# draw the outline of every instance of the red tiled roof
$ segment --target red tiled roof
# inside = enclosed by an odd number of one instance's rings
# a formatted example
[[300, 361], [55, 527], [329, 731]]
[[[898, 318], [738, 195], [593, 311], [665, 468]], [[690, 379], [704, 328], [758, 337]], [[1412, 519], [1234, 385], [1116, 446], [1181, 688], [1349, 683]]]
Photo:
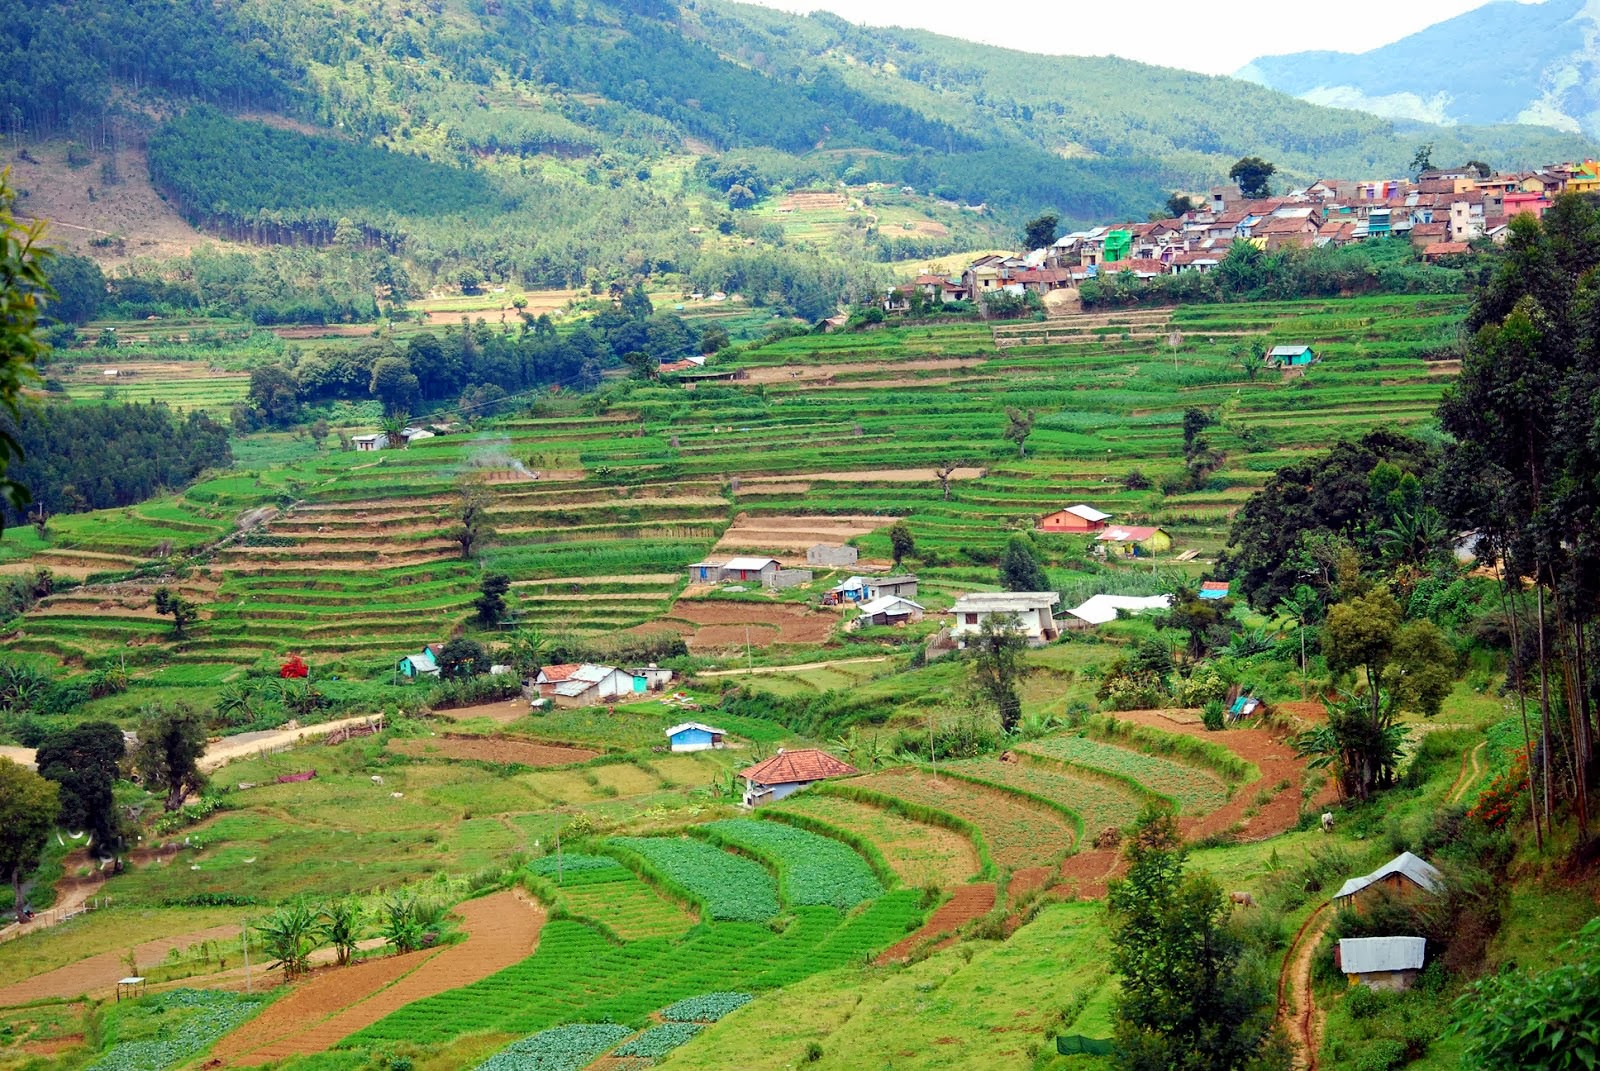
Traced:
[[946, 277], [937, 275], [926, 274], [916, 276], [915, 281], [916, 285], [944, 285], [947, 281]]
[[1467, 243], [1459, 242], [1440, 242], [1428, 244], [1423, 250], [1423, 256], [1437, 256], [1457, 254], [1464, 254], [1470, 252], [1470, 248]]
[[1433, 223], [1417, 223], [1411, 229], [1411, 238], [1416, 239], [1422, 237], [1443, 236], [1448, 233], [1448, 225], [1440, 222]]
[[1226, 581], [1203, 581], [1201, 585], [1201, 590], [1206, 591], [1221, 591], [1226, 592], [1230, 590], [1230, 582]]
[[813, 781], [858, 773], [855, 768], [825, 752], [817, 749], [801, 749], [790, 751], [783, 751], [764, 761], [741, 771], [740, 776], [757, 784], [768, 785]]
[[569, 680], [576, 671], [580, 668], [580, 664], [556, 664], [542, 667], [542, 672], [548, 683], [556, 683]]

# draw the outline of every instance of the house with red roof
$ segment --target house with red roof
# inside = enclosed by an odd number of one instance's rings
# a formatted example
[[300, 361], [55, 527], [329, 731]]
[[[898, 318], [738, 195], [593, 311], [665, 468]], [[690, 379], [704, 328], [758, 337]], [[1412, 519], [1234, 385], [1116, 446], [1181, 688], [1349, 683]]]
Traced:
[[1156, 526], [1110, 526], [1098, 534], [1097, 541], [1108, 556], [1141, 557], [1165, 553], [1171, 550], [1172, 538], [1164, 529]]
[[819, 749], [780, 750], [771, 758], [742, 770], [739, 776], [746, 782], [742, 801], [747, 808], [782, 799], [821, 780], [858, 774], [856, 768]]

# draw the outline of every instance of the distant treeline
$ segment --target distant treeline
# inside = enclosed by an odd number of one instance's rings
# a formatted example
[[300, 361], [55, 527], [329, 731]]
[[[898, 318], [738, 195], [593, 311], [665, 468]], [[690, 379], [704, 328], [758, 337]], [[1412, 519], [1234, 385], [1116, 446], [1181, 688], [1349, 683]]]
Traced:
[[653, 313], [641, 289], [626, 296], [622, 310], [608, 310], [564, 334], [557, 333], [548, 317], [527, 320], [517, 329], [480, 323], [413, 335], [403, 347], [384, 339], [350, 349], [324, 349], [300, 357], [292, 363], [264, 365], [253, 370], [247, 402], [234, 408], [232, 420], [241, 431], [268, 424], [283, 426], [302, 420], [304, 406], [337, 400], [379, 399], [389, 415], [400, 417], [443, 403], [455, 403], [470, 417], [490, 415], [504, 397], [538, 387], [590, 388], [599, 383], [603, 370], [618, 367], [626, 355], [643, 353], [649, 359], [634, 362], [646, 366], [694, 352], [700, 337], [677, 316]]
[[[11, 462], [7, 474], [21, 483], [49, 513], [65, 513], [132, 505], [166, 490], [181, 489], [207, 468], [232, 465], [227, 429], [198, 411], [180, 417], [163, 404], [83, 405], [48, 403], [38, 409], [24, 408], [20, 422], [3, 421], [21, 443], [23, 456]], [[19, 523], [23, 515], [8, 509], [7, 524]]]
[[1424, 263], [1409, 243], [1401, 239], [1370, 241], [1337, 248], [1286, 249], [1267, 253], [1246, 242], [1236, 240], [1216, 267], [1205, 274], [1195, 271], [1140, 280], [1131, 273], [1112, 274], [1083, 282], [1079, 291], [1083, 305], [1088, 308], [1159, 304], [1276, 300], [1306, 297], [1328, 297], [1354, 293], [1437, 294], [1466, 292], [1489, 271], [1488, 263], [1455, 267]]

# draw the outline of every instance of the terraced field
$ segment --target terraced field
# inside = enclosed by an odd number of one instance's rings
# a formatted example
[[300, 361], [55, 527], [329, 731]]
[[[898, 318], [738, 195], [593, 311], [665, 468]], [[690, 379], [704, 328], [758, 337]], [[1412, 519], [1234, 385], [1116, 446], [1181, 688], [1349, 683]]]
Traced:
[[900, 769], [852, 779], [849, 785], [954, 815], [979, 828], [995, 864], [1013, 869], [1047, 866], [1057, 861], [1072, 848], [1078, 832], [1070, 817], [1053, 808], [999, 788], [979, 785], [954, 777], [936, 777], [920, 771]]
[[1119, 783], [1110, 779], [1080, 776], [1069, 770], [1026, 761], [1012, 762], [986, 757], [949, 763], [946, 768], [956, 774], [988, 784], [1036, 796], [1071, 812], [1081, 823], [1083, 836], [1091, 838], [1107, 827], [1121, 828], [1129, 824], [1152, 795], [1133, 786]]
[[1106, 774], [1135, 783], [1152, 793], [1168, 798], [1178, 804], [1182, 814], [1205, 814], [1233, 798], [1231, 788], [1212, 772], [1195, 765], [1137, 751], [1081, 736], [1058, 735], [1026, 743], [1020, 750], [1088, 771]]
[[861, 836], [876, 846], [902, 883], [909, 887], [956, 885], [975, 876], [979, 868], [976, 852], [970, 841], [958, 833], [936, 826], [911, 820], [879, 807], [817, 792], [807, 792], [794, 795], [773, 806], [825, 823], [829, 826]]

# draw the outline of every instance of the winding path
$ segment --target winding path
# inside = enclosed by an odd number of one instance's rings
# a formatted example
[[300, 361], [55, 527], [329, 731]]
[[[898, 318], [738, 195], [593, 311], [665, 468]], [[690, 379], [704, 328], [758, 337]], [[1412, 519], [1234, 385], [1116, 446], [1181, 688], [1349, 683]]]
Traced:
[[1287, 953], [1278, 984], [1278, 1018], [1287, 1024], [1295, 1051], [1294, 1067], [1306, 1071], [1317, 1071], [1321, 1032], [1320, 1023], [1312, 992], [1312, 966], [1315, 953], [1332, 918], [1331, 913], [1325, 913], [1330, 904], [1323, 902], [1303, 923]]

